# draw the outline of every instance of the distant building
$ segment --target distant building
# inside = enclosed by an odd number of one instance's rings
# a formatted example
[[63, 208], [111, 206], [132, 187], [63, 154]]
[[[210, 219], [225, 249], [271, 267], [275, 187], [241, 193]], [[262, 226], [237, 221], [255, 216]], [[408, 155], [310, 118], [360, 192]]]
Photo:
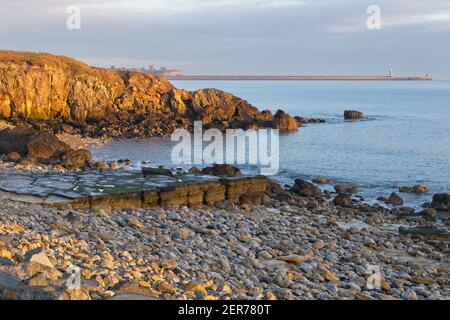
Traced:
[[393, 78], [394, 76], [393, 68], [390, 68], [389, 77]]
[[166, 67], [162, 67], [158, 69], [153, 65], [148, 66], [148, 68], [143, 67], [139, 69], [137, 68], [116, 68], [112, 65], [110, 69], [112, 71], [129, 71], [140, 72], [146, 74], [159, 75], [169, 77], [176, 77], [181, 76], [183, 75], [182, 70], [174, 69], [167, 69]]

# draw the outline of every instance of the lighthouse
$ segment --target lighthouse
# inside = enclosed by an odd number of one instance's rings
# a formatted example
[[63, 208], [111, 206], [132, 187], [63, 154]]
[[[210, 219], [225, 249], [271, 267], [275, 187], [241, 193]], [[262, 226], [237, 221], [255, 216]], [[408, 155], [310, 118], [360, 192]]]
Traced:
[[394, 77], [393, 68], [390, 68], [389, 75], [390, 78], [393, 78]]

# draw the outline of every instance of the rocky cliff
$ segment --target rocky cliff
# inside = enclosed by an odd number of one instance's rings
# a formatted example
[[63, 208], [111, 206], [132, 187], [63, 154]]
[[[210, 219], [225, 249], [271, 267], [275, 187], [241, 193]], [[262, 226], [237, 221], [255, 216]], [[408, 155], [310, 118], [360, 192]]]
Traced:
[[44, 129], [56, 132], [63, 131], [93, 136], [127, 137], [168, 135], [176, 128], [191, 128], [194, 120], [203, 120], [205, 127], [230, 128], [248, 128], [273, 127], [285, 131], [296, 130], [298, 126], [296, 120], [281, 111], [274, 116], [270, 111], [260, 111], [245, 101], [228, 93], [215, 89], [206, 89], [193, 92], [177, 89], [164, 78], [135, 72], [115, 72], [90, 66], [67, 57], [41, 53], [0, 51], [0, 117], [15, 124], [28, 123], [40, 130]]

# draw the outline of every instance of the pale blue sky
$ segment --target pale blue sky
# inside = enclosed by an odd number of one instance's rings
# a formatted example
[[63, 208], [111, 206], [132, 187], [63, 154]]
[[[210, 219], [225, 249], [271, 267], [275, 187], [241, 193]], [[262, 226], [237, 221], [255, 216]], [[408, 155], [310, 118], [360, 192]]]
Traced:
[[[183, 69], [186, 74], [253, 74], [257, 75], [330, 74], [369, 75], [386, 74], [391, 66], [398, 75], [420, 75], [429, 72], [436, 78], [450, 78], [450, 0], [201, 0], [78, 0], [0, 0], [0, 49], [44, 51], [72, 56], [94, 65], [138, 67], [151, 64]], [[79, 4], [81, 11], [81, 30], [70, 30], [66, 29], [67, 5]], [[381, 8], [382, 30], [368, 30], [366, 26], [367, 15], [366, 10], [369, 5], [377, 5]]]

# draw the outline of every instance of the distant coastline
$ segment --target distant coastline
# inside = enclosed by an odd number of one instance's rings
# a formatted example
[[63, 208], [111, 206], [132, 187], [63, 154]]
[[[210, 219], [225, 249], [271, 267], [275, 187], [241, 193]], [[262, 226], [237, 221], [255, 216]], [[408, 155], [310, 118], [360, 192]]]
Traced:
[[407, 77], [391, 76], [200, 76], [192, 76], [187, 75], [183, 76], [165, 76], [169, 80], [212, 80], [245, 81], [257, 81], [255, 80], [264, 81], [329, 81], [333, 80], [346, 81], [430, 81], [434, 79], [429, 75], [423, 76], [411, 76]]

